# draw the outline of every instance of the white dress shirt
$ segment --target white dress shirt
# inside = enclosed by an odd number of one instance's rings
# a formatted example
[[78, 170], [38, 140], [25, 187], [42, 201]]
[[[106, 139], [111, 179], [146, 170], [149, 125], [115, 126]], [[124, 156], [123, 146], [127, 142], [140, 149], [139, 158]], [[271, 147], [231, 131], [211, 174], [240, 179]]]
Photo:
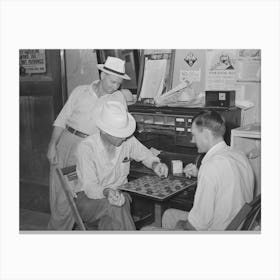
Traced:
[[127, 108], [126, 101], [121, 91], [117, 91], [111, 94], [107, 94], [100, 97], [97, 96], [93, 88], [93, 86], [99, 82], [98, 80], [91, 83], [93, 84], [79, 86], [75, 88], [69, 97], [63, 108], [57, 117], [54, 123], [54, 126], [65, 128], [67, 125], [73, 128], [82, 132], [90, 135], [97, 132], [94, 113], [97, 107], [108, 100], [119, 101]]
[[250, 202], [253, 198], [254, 177], [252, 169], [248, 160], [242, 152], [236, 151], [231, 148], [223, 141], [222, 141], [210, 149], [205, 156], [200, 167], [198, 175], [198, 183], [193, 207], [189, 213], [188, 218], [189, 222], [198, 230], [224, 230], [244, 204]]

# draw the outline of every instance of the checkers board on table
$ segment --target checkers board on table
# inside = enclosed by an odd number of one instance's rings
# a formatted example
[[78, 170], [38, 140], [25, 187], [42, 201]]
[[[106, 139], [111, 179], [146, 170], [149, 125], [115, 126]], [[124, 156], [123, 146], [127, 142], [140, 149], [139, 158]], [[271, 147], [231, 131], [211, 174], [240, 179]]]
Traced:
[[163, 200], [195, 184], [196, 182], [192, 180], [182, 177], [183, 178], [178, 177], [174, 177], [160, 178], [156, 176], [147, 175], [134, 180], [129, 182], [124, 185], [119, 187], [118, 189], [139, 194], [160, 200]]

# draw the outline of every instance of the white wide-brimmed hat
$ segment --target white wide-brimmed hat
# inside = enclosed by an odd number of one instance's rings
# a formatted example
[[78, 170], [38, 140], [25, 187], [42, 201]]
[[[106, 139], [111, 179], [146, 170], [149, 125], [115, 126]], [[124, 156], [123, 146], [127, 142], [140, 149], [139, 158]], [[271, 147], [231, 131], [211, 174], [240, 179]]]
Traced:
[[96, 116], [96, 123], [97, 127], [106, 133], [116, 137], [125, 138], [131, 136], [135, 130], [136, 126], [135, 120], [131, 114], [127, 112], [124, 106], [120, 102], [116, 101], [107, 101], [97, 109]]
[[108, 56], [105, 62], [105, 64], [97, 64], [97, 68], [102, 71], [106, 73], [120, 77], [124, 79], [128, 80], [132, 79], [125, 73], [125, 61], [115, 57]]

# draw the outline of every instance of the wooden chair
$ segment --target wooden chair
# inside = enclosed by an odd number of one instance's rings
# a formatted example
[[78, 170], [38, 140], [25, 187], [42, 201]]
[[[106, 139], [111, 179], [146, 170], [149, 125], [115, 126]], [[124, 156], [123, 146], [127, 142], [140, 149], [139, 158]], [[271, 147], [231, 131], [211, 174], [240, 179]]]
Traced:
[[[60, 180], [65, 194], [72, 211], [75, 221], [79, 228], [84, 231], [86, 228], [82, 220], [76, 205], [71, 191], [68, 183], [77, 179], [76, 168], [76, 166], [71, 166], [60, 169], [56, 167], [56, 171]], [[64, 178], [67, 177], [67, 180]]]
[[[71, 182], [77, 180], [76, 165], [72, 165], [74, 166], [70, 166], [63, 168], [56, 168], [56, 171], [61, 181], [62, 186], [67, 199], [71, 208], [75, 221], [75, 222], [81, 230], [97, 230], [98, 228], [97, 224], [93, 224], [90, 228], [84, 224], [79, 213], [74, 200], [73, 197], [69, 184]], [[134, 216], [133, 217], [134, 222], [137, 229], [140, 229], [142, 226], [144, 224], [152, 218], [152, 214], [150, 214], [142, 217]]]
[[245, 203], [243, 207], [241, 209], [233, 219], [226, 229], [227, 231], [232, 230], [253, 230], [257, 223], [260, 223], [261, 215], [261, 194], [259, 194], [259, 195], [255, 197], [251, 203]]

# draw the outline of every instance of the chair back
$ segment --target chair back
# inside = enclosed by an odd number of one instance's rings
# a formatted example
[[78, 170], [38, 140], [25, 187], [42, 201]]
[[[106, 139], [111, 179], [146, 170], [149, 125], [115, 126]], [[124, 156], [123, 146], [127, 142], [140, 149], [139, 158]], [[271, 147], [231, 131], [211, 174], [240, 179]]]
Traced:
[[[81, 230], [86, 230], [85, 226], [82, 220], [76, 205], [70, 188], [69, 183], [70, 182], [76, 179], [77, 179], [76, 168], [76, 166], [71, 166], [60, 169], [56, 167], [56, 171], [60, 180], [65, 194], [71, 208], [75, 221]], [[66, 180], [65, 176], [66, 177], [68, 178]]]
[[251, 203], [245, 203], [244, 205], [231, 222], [227, 227], [226, 230], [253, 230], [255, 225], [256, 225], [256, 222], [259, 222], [261, 218], [261, 194], [260, 194], [254, 198]]

